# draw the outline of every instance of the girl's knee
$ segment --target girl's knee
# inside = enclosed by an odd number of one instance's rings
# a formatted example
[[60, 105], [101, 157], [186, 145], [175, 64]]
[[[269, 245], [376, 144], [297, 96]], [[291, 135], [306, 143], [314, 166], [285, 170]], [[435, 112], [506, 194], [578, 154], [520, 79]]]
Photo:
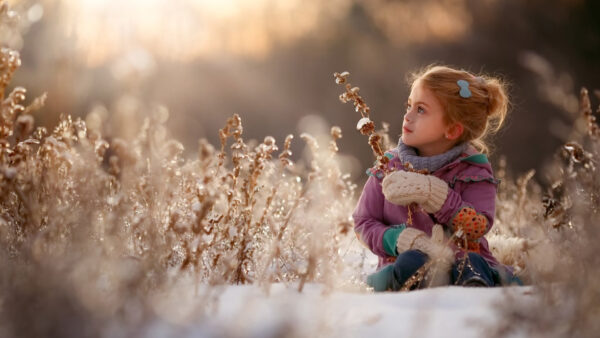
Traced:
[[399, 254], [396, 260], [396, 265], [400, 265], [417, 266], [419, 267], [425, 264], [428, 259], [428, 255], [419, 250], [408, 250]]
[[420, 251], [416, 250], [410, 250], [400, 253], [394, 265], [393, 275], [394, 277], [394, 284], [393, 288], [396, 290], [400, 290], [403, 286], [406, 281], [418, 271], [428, 260], [428, 256], [424, 253]]
[[468, 254], [469, 260], [474, 261], [478, 261], [483, 262], [485, 261], [483, 257], [479, 254], [474, 252], [469, 252]]

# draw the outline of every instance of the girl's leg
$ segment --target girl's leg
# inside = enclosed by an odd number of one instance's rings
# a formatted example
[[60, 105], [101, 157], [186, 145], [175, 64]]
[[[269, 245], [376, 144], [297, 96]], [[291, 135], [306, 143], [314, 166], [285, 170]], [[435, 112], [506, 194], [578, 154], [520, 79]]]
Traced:
[[400, 254], [397, 258], [394, 264], [389, 265], [372, 274], [367, 277], [367, 284], [372, 287], [373, 287], [375, 292], [388, 291], [399, 291], [407, 280], [428, 260], [428, 256], [422, 252], [417, 250], [409, 250]]
[[390, 264], [371, 274], [367, 276], [367, 284], [374, 289], [375, 292], [379, 292], [390, 291], [392, 290], [393, 268], [393, 264]]
[[497, 277], [500, 285], [505, 286], [518, 285], [522, 286], [524, 285], [520, 278], [515, 275], [512, 270], [507, 267], [503, 265], [499, 265], [499, 266], [494, 268], [493, 271]]
[[455, 285], [470, 286], [478, 286], [485, 287], [499, 285], [498, 273], [492, 270], [492, 269], [482, 256], [476, 253], [469, 252], [468, 255], [468, 259], [464, 259], [467, 257], [460, 258], [454, 263], [452, 271], [452, 282]]
[[[393, 266], [392, 290], [396, 291], [400, 290], [404, 285], [408, 279], [416, 273], [418, 269], [422, 267], [428, 260], [428, 255], [418, 250], [409, 250], [400, 254], [397, 258]], [[418, 285], [419, 284], [411, 286], [410, 290], [415, 289]]]

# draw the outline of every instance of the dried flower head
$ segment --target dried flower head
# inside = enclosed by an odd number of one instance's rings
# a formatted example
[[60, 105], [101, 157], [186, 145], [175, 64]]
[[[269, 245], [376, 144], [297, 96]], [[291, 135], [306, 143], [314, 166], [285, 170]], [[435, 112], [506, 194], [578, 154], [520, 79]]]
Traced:
[[348, 76], [349, 76], [349, 72], [345, 71], [341, 73], [341, 74], [337, 72], [334, 73], [335, 80], [337, 84], [343, 84], [345, 83]]
[[337, 140], [341, 138], [342, 136], [341, 128], [337, 126], [333, 126], [330, 130], [330, 134], [332, 138], [330, 142], [330, 150], [332, 154], [338, 152]]
[[582, 146], [576, 142], [572, 141], [567, 143], [563, 147], [563, 156], [572, 164], [580, 164], [585, 168], [594, 171], [593, 155], [590, 153], [584, 150]]
[[369, 135], [374, 132], [375, 128], [374, 122], [372, 121], [367, 117], [363, 117], [358, 121], [356, 129], [359, 130], [361, 134], [365, 135]]

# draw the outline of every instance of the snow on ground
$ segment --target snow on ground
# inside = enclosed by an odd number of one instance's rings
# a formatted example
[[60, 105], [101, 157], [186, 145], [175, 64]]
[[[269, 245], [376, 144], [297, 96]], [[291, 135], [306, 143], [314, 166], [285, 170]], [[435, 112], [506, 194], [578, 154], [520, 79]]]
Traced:
[[164, 321], [149, 328], [148, 337], [176, 336], [185, 337], [335, 337], [486, 337], [483, 327], [494, 323], [499, 314], [495, 311], [496, 303], [509, 296], [530, 297], [531, 291], [530, 287], [485, 288], [443, 287], [400, 293], [343, 292], [337, 291], [324, 295], [322, 284], [308, 284], [300, 294], [295, 287], [276, 284], [271, 286], [269, 294], [257, 286], [227, 286], [219, 290], [213, 290], [218, 297], [210, 305], [202, 304], [203, 314], [198, 313], [199, 304], [182, 310], [181, 305], [185, 303], [194, 304], [194, 298], [206, 301], [208, 295], [189, 289], [177, 297], [169, 297], [169, 303], [178, 304], [177, 310], [168, 306], [157, 307], [167, 311], [161, 315]]
[[397, 293], [374, 293], [368, 290], [364, 282], [368, 273], [375, 271], [377, 258], [351, 238], [341, 248], [347, 270], [339, 278], [348, 282], [328, 294], [322, 284], [307, 284], [300, 294], [296, 285], [275, 284], [266, 289], [256, 285], [237, 285], [215, 286], [199, 285], [190, 280], [182, 280], [168, 293], [157, 296], [153, 308], [159, 319], [149, 326], [144, 336], [153, 338], [164, 337], [342, 337], [457, 337], [464, 338], [488, 336], [484, 330], [498, 320], [497, 303], [508, 297], [532, 297], [532, 287], [486, 288], [468, 288], [452, 286]]

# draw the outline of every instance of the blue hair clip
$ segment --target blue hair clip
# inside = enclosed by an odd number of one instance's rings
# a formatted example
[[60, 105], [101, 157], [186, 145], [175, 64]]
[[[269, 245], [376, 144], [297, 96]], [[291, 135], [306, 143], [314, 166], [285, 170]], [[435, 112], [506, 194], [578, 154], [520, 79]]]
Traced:
[[469, 83], [465, 80], [458, 80], [457, 83], [460, 88], [460, 93], [459, 91], [460, 96], [464, 98], [468, 98], [472, 96], [471, 92], [468, 87], [469, 87]]

